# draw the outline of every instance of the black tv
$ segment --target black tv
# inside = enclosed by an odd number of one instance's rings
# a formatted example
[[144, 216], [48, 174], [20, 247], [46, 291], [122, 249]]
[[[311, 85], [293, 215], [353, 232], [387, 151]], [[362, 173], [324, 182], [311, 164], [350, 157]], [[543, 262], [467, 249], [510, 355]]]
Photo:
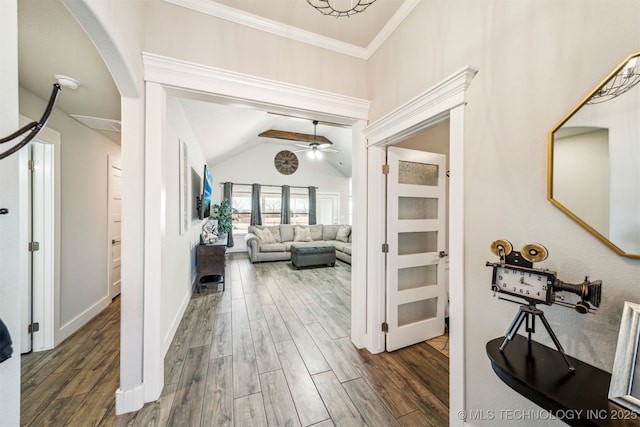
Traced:
[[210, 217], [213, 180], [211, 173], [207, 165], [205, 163], [204, 167], [203, 180], [203, 187], [201, 195], [199, 198], [199, 219], [204, 219]]

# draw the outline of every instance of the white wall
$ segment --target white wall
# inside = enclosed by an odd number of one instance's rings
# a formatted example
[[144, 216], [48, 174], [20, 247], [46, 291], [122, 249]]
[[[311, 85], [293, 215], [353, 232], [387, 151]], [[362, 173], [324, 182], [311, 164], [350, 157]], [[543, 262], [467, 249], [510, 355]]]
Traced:
[[366, 99], [366, 61], [277, 36], [236, 24], [162, 1], [145, 2], [146, 24], [146, 37], [144, 49], [148, 52], [192, 62], [293, 84]]
[[[495, 258], [489, 251], [490, 242], [502, 238], [510, 240], [517, 250], [529, 242], [538, 242], [548, 247], [550, 258], [539, 265], [558, 271], [561, 280], [580, 282], [586, 274], [592, 279], [603, 279], [603, 302], [597, 314], [581, 316], [573, 311], [555, 305], [544, 310], [567, 353], [610, 372], [612, 366], [622, 306], [625, 300], [638, 301], [640, 261], [619, 256], [549, 203], [546, 198], [547, 133], [568, 111], [624, 58], [639, 48], [640, 32], [637, 22], [640, 6], [636, 1], [575, 0], [539, 1], [505, 1], [435, 0], [421, 3], [370, 61], [369, 69], [373, 119], [378, 118], [467, 64], [478, 67], [479, 71], [467, 92], [465, 148], [465, 314], [466, 404], [468, 410], [535, 409], [535, 405], [505, 385], [493, 372], [485, 352], [486, 342], [504, 334], [518, 307], [494, 298], [490, 290], [491, 272], [484, 263]], [[513, 425], [513, 421], [468, 419], [469, 425]], [[518, 425], [563, 425], [557, 422], [519, 420]], [[534, 338], [553, 347], [542, 329]]]
[[[47, 125], [61, 134], [61, 168], [60, 172], [61, 184], [61, 253], [59, 303], [56, 322], [55, 339], [56, 345], [72, 334], [110, 303], [108, 279], [109, 241], [107, 233], [107, 194], [108, 172], [107, 158], [110, 154], [116, 159], [120, 159], [120, 146], [99, 133], [85, 126], [58, 109], [54, 109]], [[20, 114], [37, 121], [46, 107], [46, 101], [40, 99], [28, 91], [20, 89]]]
[[[290, 175], [283, 175], [276, 170], [274, 164], [274, 157], [280, 150], [297, 150], [292, 144], [260, 143], [252, 148], [217, 165], [212, 165], [212, 171], [214, 182], [214, 190], [213, 197], [216, 202], [221, 199], [222, 189], [219, 183], [226, 182], [249, 184], [257, 183], [265, 185], [285, 185], [306, 187], [311, 186], [317, 186], [316, 193], [340, 193], [340, 208], [338, 222], [345, 224], [349, 222], [349, 197], [350, 193], [349, 180], [327, 162], [309, 159], [305, 153], [297, 153], [299, 164], [297, 171]], [[234, 239], [234, 251], [246, 249], [242, 237]], [[328, 153], [324, 155], [330, 156], [332, 154]]]
[[[0, 364], [0, 425], [19, 425], [20, 407], [20, 359], [19, 352], [21, 347], [19, 322], [20, 318], [20, 289], [27, 279], [26, 273], [27, 253], [21, 250], [27, 240], [26, 224], [21, 219], [25, 216], [27, 175], [25, 152], [20, 152], [0, 161], [0, 180], [5, 184], [0, 187], [0, 208], [9, 208], [9, 214], [0, 216], [0, 310], [0, 317], [7, 326], [13, 342], [13, 357]], [[17, 0], [8, 0], [0, 2], [0, 87], [0, 135], [4, 137], [16, 131], [19, 123], [18, 104], [18, 81]], [[5, 152], [6, 143], [0, 151]]]
[[[181, 235], [180, 226], [180, 210], [179, 141], [186, 141], [188, 148], [188, 155], [190, 167], [202, 174], [205, 161], [199, 144], [187, 120], [179, 100], [168, 95], [166, 112], [167, 122], [166, 137], [163, 142], [165, 176], [166, 180], [166, 208], [164, 254], [162, 288], [162, 327], [163, 350], [167, 350], [192, 294], [192, 284], [195, 277], [194, 271], [195, 261], [195, 249], [199, 242], [201, 227], [201, 221], [193, 222], [191, 227], [185, 234]], [[188, 199], [190, 206], [196, 195], [190, 192]]]

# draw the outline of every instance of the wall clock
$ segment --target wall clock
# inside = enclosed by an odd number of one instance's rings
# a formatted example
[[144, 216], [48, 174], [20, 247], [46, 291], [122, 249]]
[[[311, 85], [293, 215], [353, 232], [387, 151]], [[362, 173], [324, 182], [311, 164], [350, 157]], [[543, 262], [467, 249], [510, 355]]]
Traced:
[[291, 175], [298, 169], [299, 163], [297, 156], [293, 152], [286, 150], [282, 150], [275, 155], [274, 162], [275, 168], [282, 174], [287, 175]]

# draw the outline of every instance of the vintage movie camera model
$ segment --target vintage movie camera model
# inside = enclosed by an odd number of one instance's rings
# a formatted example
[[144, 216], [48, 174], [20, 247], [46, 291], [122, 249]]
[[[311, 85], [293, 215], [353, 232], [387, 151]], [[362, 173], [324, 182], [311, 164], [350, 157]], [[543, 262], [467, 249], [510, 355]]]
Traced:
[[[506, 240], [495, 240], [491, 245], [491, 251], [501, 259], [497, 262], [487, 262], [486, 266], [493, 268], [492, 287], [494, 294], [499, 292], [510, 296], [524, 299], [525, 303], [501, 297], [501, 299], [521, 304], [519, 310], [505, 334], [505, 339], [500, 347], [502, 352], [516, 334], [525, 319], [529, 343], [531, 339], [531, 334], [535, 332], [535, 316], [539, 317], [571, 372], [575, 371], [559, 341], [544, 315], [543, 311], [537, 308], [535, 304], [543, 304], [550, 305], [554, 303], [564, 306], [574, 308], [578, 313], [583, 314], [595, 311], [595, 307], [600, 307], [602, 281], [589, 281], [587, 277], [582, 283], [574, 284], [564, 282], [557, 278], [556, 272], [545, 269], [534, 268], [532, 263], [546, 260], [548, 253], [545, 247], [535, 243], [525, 245], [520, 252], [514, 251], [512, 245]], [[567, 292], [578, 295], [581, 299], [574, 305], [568, 304], [558, 292]]]

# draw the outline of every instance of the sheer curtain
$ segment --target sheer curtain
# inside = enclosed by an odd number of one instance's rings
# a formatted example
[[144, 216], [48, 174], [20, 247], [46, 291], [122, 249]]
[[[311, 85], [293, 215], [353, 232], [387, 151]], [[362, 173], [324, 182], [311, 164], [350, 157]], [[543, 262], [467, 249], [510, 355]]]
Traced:
[[290, 187], [287, 185], [283, 185], [281, 193], [281, 224], [290, 224], [291, 213], [290, 210]]
[[317, 221], [316, 212], [316, 187], [314, 187], [310, 186], [309, 188], [308, 186], [309, 196], [309, 225], [315, 225]]
[[[229, 204], [229, 206], [232, 206], [232, 199], [233, 183], [227, 182], [226, 181], [223, 185], [223, 198], [227, 200]], [[234, 242], [233, 237], [232, 229], [228, 231], [227, 240], [227, 247], [231, 248], [232, 247], [234, 246]]]
[[261, 211], [260, 204], [260, 184], [252, 184], [251, 206], [251, 210], [250, 225], [262, 225]]

